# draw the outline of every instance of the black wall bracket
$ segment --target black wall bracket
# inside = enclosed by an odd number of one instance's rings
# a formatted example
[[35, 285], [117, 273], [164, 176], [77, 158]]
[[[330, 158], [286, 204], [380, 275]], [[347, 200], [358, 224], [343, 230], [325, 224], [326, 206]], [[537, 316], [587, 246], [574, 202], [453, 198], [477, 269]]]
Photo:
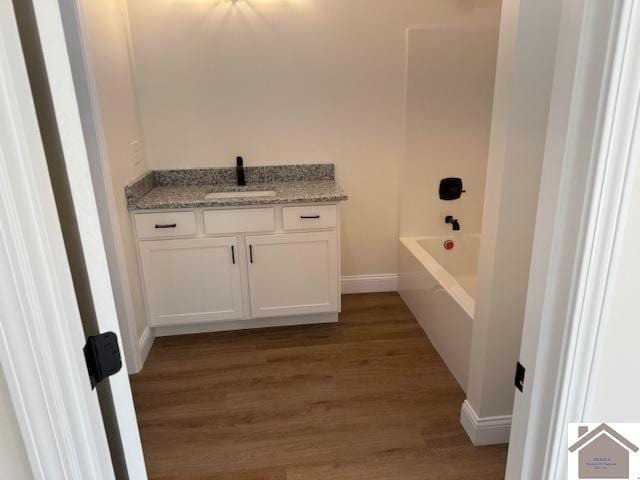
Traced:
[[112, 332], [107, 332], [102, 334], [88, 337], [87, 342], [83, 349], [91, 383], [92, 389], [100, 382], [106, 378], [119, 372], [122, 367], [122, 362], [116, 334]]

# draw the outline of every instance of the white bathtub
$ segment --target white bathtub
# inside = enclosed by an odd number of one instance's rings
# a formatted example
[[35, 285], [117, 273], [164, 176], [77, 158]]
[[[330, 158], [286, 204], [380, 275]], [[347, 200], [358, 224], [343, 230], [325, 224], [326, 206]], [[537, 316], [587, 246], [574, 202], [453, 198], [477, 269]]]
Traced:
[[[475, 288], [479, 247], [479, 235], [462, 235], [447, 237], [404, 237], [400, 239], [399, 266], [400, 273], [399, 286], [400, 294], [455, 377], [462, 388], [466, 393], [467, 386], [472, 326], [475, 304]], [[453, 240], [456, 246], [451, 250], [446, 250], [443, 243], [448, 240]]]

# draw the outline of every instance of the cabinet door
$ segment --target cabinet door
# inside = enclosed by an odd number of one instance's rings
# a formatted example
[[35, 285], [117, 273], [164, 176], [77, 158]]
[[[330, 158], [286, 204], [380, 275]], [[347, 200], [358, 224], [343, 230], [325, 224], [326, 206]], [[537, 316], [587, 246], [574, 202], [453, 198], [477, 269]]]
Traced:
[[338, 312], [338, 267], [337, 232], [319, 232], [315, 233], [250, 236], [246, 238], [249, 261], [249, 281], [252, 317], [265, 317], [332, 312]]
[[237, 241], [236, 237], [223, 238], [153, 241], [146, 241], [139, 244], [143, 278], [151, 326], [160, 326], [186, 324], [238, 319], [242, 317], [242, 293]]

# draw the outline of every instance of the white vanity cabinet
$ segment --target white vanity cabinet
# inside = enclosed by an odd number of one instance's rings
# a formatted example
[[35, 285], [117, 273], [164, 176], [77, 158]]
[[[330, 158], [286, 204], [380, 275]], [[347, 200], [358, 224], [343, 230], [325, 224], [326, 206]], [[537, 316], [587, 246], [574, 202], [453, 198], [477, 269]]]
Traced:
[[340, 270], [338, 205], [315, 205], [138, 212], [132, 214], [149, 325], [155, 328], [157, 335], [313, 323], [336, 322], [340, 306]]
[[253, 318], [338, 311], [338, 289], [337, 240], [335, 232], [315, 232], [311, 233], [252, 236], [246, 238], [249, 257], [249, 285], [251, 310]]
[[207, 238], [142, 241], [139, 245], [140, 260], [148, 308], [150, 325], [157, 326], [239, 319], [243, 317], [242, 288], [240, 266], [237, 259], [238, 243], [236, 236], [235, 237]]

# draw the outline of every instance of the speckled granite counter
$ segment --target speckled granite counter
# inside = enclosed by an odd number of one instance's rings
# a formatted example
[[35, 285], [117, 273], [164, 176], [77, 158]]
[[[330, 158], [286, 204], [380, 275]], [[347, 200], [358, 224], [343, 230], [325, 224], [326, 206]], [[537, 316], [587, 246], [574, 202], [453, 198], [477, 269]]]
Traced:
[[[333, 203], [347, 200], [347, 196], [335, 180], [335, 169], [333, 164], [314, 164], [312, 165], [295, 165], [252, 167], [245, 167], [247, 187], [239, 187], [235, 185], [236, 178], [235, 167], [176, 170], [164, 170], [150, 171], [128, 185], [125, 189], [129, 210], [144, 210], [221, 207], [285, 204], [323, 203]], [[215, 192], [234, 192], [273, 191], [275, 195], [258, 197], [238, 197], [206, 199], [207, 194]]]

